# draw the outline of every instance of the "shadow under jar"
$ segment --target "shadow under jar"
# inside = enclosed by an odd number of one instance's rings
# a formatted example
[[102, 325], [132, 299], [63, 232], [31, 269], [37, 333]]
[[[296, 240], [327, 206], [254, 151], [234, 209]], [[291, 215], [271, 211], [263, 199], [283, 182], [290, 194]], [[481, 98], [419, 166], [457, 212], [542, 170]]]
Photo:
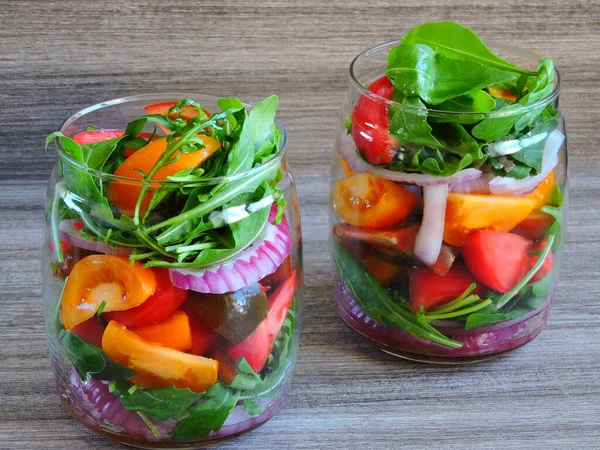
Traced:
[[303, 282], [300, 222], [295, 188], [285, 156], [287, 137], [283, 125], [274, 118], [278, 100], [273, 96], [251, 108], [235, 99], [220, 99], [207, 95], [158, 94], [129, 97], [105, 102], [80, 111], [67, 120], [56, 138], [59, 160], [51, 175], [48, 191], [47, 228], [44, 250], [44, 306], [50, 353], [60, 397], [68, 413], [92, 430], [122, 443], [143, 448], [189, 448], [214, 443], [251, 430], [263, 424], [279, 410], [289, 389], [298, 347]]
[[334, 296], [338, 313], [348, 326], [368, 342], [388, 353], [418, 361], [438, 363], [468, 363], [489, 359], [523, 345], [536, 337], [545, 326], [558, 280], [566, 222], [567, 192], [567, 156], [564, 122], [557, 105], [561, 79], [548, 58], [540, 60], [535, 54], [505, 46], [490, 46], [493, 52], [523, 69], [505, 81], [475, 89], [447, 100], [442, 88], [432, 105], [419, 97], [424, 85], [413, 87], [404, 74], [400, 41], [375, 46], [359, 55], [350, 66], [350, 86], [338, 127], [331, 173], [331, 243], [334, 265]]

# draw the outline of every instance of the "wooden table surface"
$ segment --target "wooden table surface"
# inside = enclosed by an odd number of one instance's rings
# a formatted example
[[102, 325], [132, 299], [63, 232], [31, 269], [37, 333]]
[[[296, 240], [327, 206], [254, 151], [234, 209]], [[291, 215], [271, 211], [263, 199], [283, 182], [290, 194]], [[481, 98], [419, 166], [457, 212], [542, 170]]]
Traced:
[[[283, 410], [265, 426], [248, 435], [223, 444], [219, 448], [463, 449], [502, 448], [537, 449], [600, 448], [600, 237], [600, 152], [598, 146], [600, 74], [600, 3], [596, 0], [496, 0], [487, 2], [428, 0], [411, 1], [313, 0], [300, 2], [168, 1], [142, 0], [116, 1], [0, 0], [0, 248], [0, 449], [100, 449], [124, 448], [92, 433], [71, 419], [59, 404], [49, 363], [42, 316], [40, 259], [46, 182], [56, 155], [43, 152], [43, 139], [74, 111], [105, 99], [137, 93], [167, 91], [195, 91], [237, 96], [251, 103], [274, 92], [281, 97], [280, 117], [290, 134], [290, 155], [300, 194], [306, 269], [305, 319], [292, 394]], [[565, 80], [560, 104], [568, 122], [571, 203], [564, 269], [548, 328], [532, 344], [494, 361], [463, 367], [430, 366], [395, 359], [369, 347], [343, 325], [334, 312], [327, 248], [327, 173], [340, 103], [347, 89], [347, 65], [362, 49], [395, 38], [424, 21], [453, 19], [473, 28], [485, 38], [531, 49], [553, 57]]]

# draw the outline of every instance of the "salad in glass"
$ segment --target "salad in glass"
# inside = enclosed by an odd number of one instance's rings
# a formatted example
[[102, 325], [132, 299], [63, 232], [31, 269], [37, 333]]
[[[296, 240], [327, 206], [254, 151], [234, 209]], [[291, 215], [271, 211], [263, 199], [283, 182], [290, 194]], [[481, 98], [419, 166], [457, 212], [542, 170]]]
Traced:
[[334, 267], [334, 294], [338, 312], [348, 326], [377, 347], [401, 357], [430, 362], [470, 362], [489, 358], [527, 343], [540, 333], [546, 322], [557, 282], [565, 229], [566, 187], [566, 144], [563, 118], [557, 110], [560, 78], [551, 59], [499, 44], [490, 48], [471, 30], [450, 21], [417, 26], [398, 41], [383, 44], [359, 54], [350, 67], [350, 88], [338, 132], [331, 174], [331, 236]]
[[258, 427], [279, 410], [289, 386], [297, 351], [303, 281], [300, 250], [300, 227], [295, 189], [284, 154], [287, 140], [283, 126], [275, 118], [279, 98], [272, 96], [251, 107], [234, 98], [217, 98], [206, 95], [183, 96], [159, 94], [123, 98], [88, 107], [67, 120], [61, 130], [48, 136], [46, 146], [56, 142], [59, 158], [49, 185], [44, 270], [44, 301], [50, 351], [59, 393], [67, 410], [90, 429], [124, 443], [145, 448], [177, 448], [216, 442]]

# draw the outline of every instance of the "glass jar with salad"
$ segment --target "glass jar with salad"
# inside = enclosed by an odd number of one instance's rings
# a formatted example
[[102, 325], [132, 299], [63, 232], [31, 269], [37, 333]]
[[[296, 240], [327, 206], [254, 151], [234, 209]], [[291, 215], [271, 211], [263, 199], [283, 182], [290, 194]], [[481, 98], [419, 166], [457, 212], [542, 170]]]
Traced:
[[55, 142], [59, 158], [48, 188], [47, 229], [44, 251], [44, 303], [50, 353], [60, 397], [69, 413], [92, 430], [126, 444], [144, 448], [187, 448], [217, 441], [244, 433], [264, 423], [279, 410], [289, 387], [298, 347], [303, 282], [300, 223], [296, 194], [285, 155], [287, 140], [285, 129], [275, 116], [279, 98], [272, 96], [251, 107], [234, 98], [217, 98], [207, 95], [178, 95], [160, 94], [121, 98], [87, 108], [70, 117], [59, 131], [48, 136], [46, 147]]
[[484, 360], [521, 346], [536, 337], [545, 325], [557, 284], [566, 223], [566, 149], [564, 121], [557, 107], [561, 81], [551, 59], [503, 45], [488, 47], [473, 31], [453, 22], [426, 23], [410, 31], [399, 41], [379, 45], [359, 55], [350, 65], [350, 87], [338, 130], [331, 174], [331, 238], [334, 267], [334, 295], [338, 312], [349, 327], [378, 348], [398, 356], [421, 361], [454, 363]]

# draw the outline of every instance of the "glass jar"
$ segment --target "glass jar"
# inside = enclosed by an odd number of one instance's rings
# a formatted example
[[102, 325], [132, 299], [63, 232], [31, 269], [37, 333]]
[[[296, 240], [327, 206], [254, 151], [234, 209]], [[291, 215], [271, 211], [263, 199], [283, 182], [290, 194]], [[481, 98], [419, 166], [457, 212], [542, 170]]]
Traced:
[[[402, 103], [392, 100], [395, 88], [385, 76], [389, 52], [400, 43], [396, 41], [380, 45], [361, 53], [349, 67], [350, 86], [338, 126], [331, 172], [331, 243], [333, 258], [334, 297], [338, 313], [347, 325], [365, 340], [384, 351], [400, 357], [425, 362], [452, 363], [472, 362], [490, 359], [532, 341], [545, 326], [558, 281], [566, 223], [567, 193], [567, 153], [563, 118], [557, 109], [561, 81], [557, 71], [550, 82], [550, 93], [534, 102], [503, 108], [514, 101], [507, 88], [480, 94], [493, 99], [496, 106], [485, 111], [453, 111], [430, 106]], [[495, 53], [516, 65], [537, 71], [537, 55], [505, 46], [490, 46]], [[431, 141], [414, 144], [425, 125], [441, 144], [435, 148]], [[537, 158], [537, 171], [522, 164], [531, 157]], [[467, 151], [480, 153], [478, 158], [463, 159]], [[525, 177], [517, 172], [525, 167], [531, 170]]]
[[[210, 444], [250, 431], [267, 421], [279, 410], [289, 389], [298, 347], [303, 285], [300, 220], [295, 188], [286, 158], [287, 136], [284, 126], [277, 120], [270, 126], [274, 157], [230, 176], [210, 177], [211, 165], [206, 162], [206, 177], [180, 172], [168, 179], [145, 173], [135, 179], [90, 167], [106, 159], [107, 141], [84, 145], [95, 140], [95, 132], [105, 139], [121, 136], [128, 122], [149, 112], [166, 116], [156, 122], [162, 128], [170, 106], [183, 97], [195, 100], [207, 111], [218, 111], [217, 98], [207, 95], [156, 94], [128, 97], [97, 104], [75, 114], [64, 123], [60, 132], [83, 145], [64, 138], [57, 139], [58, 159], [48, 186], [44, 256], [44, 306], [51, 359], [61, 400], [69, 413], [85, 426], [116, 441], [141, 448], [186, 448]], [[203, 138], [204, 151], [210, 149], [209, 127], [232, 130], [235, 124], [229, 117], [215, 115], [190, 136]], [[148, 140], [138, 153], [165, 139], [170, 145], [183, 137], [168, 141], [156, 127], [138, 122], [139, 130], [128, 132]], [[173, 155], [167, 166], [195, 153], [189, 148]], [[135, 150], [135, 139], [121, 152], [127, 162]], [[72, 156], [83, 147], [89, 166]], [[176, 121], [190, 120], [185, 105]], [[160, 108], [171, 101], [162, 113], [147, 105]], [[142, 198], [139, 216], [133, 212]], [[253, 109], [240, 103], [239, 111]]]

